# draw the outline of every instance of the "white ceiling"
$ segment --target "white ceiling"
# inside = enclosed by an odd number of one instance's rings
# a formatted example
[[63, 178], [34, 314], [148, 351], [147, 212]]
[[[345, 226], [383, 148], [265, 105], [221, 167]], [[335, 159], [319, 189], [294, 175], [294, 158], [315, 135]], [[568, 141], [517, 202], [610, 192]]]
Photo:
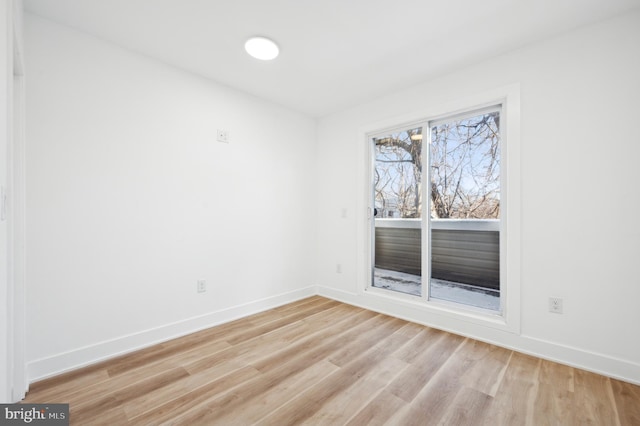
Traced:
[[[640, 7], [640, 0], [292, 0], [24, 0], [27, 11], [87, 32], [114, 43], [235, 88], [317, 117], [375, 98], [452, 70], [551, 36]], [[280, 46], [282, 55], [274, 61], [264, 62], [248, 57], [243, 49], [244, 40], [253, 35], [263, 35], [273, 38]]]

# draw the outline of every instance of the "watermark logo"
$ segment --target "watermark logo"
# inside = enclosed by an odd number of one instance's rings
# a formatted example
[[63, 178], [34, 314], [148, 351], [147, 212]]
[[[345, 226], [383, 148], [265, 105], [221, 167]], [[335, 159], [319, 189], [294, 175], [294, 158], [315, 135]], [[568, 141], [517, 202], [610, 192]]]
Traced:
[[0, 426], [28, 425], [43, 426], [69, 426], [69, 404], [0, 404]]

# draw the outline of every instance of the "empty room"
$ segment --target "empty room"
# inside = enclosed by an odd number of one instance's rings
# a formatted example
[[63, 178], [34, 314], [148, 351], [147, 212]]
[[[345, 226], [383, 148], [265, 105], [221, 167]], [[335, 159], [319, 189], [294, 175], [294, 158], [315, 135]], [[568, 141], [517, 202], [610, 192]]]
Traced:
[[640, 2], [636, 0], [340, 1], [170, 0], [4, 0], [0, 7], [3, 22], [0, 169], [0, 424], [145, 425], [640, 425], [640, 218]]

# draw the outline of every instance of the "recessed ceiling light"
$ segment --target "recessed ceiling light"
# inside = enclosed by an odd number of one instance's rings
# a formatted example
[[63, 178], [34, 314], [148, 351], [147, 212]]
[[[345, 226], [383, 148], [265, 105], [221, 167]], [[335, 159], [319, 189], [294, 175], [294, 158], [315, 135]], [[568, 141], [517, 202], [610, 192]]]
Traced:
[[279, 49], [275, 42], [267, 38], [263, 37], [253, 37], [246, 41], [245, 45], [245, 49], [249, 55], [255, 58], [262, 60], [271, 60], [277, 57], [279, 53]]

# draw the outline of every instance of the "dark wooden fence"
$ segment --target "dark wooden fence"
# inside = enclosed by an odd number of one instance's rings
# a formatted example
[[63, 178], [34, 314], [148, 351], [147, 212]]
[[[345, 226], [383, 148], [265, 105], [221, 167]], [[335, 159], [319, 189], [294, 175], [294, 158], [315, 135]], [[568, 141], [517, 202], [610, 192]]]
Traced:
[[[470, 284], [493, 289], [499, 289], [500, 278], [499, 251], [499, 232], [496, 223], [481, 223], [477, 221], [452, 221], [447, 223], [443, 221], [433, 221], [431, 235], [431, 259], [432, 277], [455, 282]], [[403, 224], [401, 219], [396, 219], [392, 222], [376, 220], [375, 241], [375, 267], [421, 275], [421, 229], [418, 221], [407, 221]]]

